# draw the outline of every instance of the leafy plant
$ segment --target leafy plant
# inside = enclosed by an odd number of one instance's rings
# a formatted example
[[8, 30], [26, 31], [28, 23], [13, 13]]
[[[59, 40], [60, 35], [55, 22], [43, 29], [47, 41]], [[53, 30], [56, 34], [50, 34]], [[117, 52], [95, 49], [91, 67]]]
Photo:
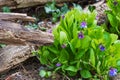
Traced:
[[0, 48], [2, 48], [6, 46], [5, 44], [1, 44], [0, 42]]
[[45, 10], [47, 14], [52, 14], [52, 21], [54, 22], [58, 21], [58, 18], [62, 15], [63, 15], [69, 10], [67, 4], [65, 4], [60, 8], [59, 9], [56, 5], [56, 2], [54, 1], [47, 3], [45, 7]]
[[24, 27], [26, 27], [32, 29], [38, 29], [38, 25], [34, 23], [29, 23], [29, 24]]
[[116, 34], [120, 35], [120, 0], [107, 0], [107, 4], [110, 9], [111, 10], [107, 10], [106, 12], [108, 19], [108, 20], [110, 24], [110, 26], [105, 28], [107, 29], [106, 30], [110, 32], [116, 33]]
[[7, 13], [11, 12], [9, 7], [6, 6], [2, 8], [2, 11]]
[[118, 36], [114, 34], [111, 34], [107, 32], [103, 29], [103, 27], [97, 25], [96, 16], [96, 12], [94, 11], [85, 13], [82, 10], [74, 9], [70, 11], [63, 17], [61, 17], [60, 23], [53, 31], [54, 38], [54, 42], [53, 45], [40, 47], [40, 49], [35, 53], [42, 64], [46, 65], [48, 67], [52, 70], [55, 70], [52, 72], [56, 72], [58, 71], [62, 73], [60, 74], [66, 74], [70, 76], [76, 76], [78, 73], [82, 78], [89, 79], [98, 79], [107, 80], [108, 78], [108, 73], [110, 73], [109, 76], [113, 75], [114, 77], [117, 73], [117, 70], [115, 70], [115, 68], [118, 69], [120, 65], [120, 57], [119, 59], [120, 53], [119, 54], [120, 46], [120, 41], [116, 39], [118, 38]]

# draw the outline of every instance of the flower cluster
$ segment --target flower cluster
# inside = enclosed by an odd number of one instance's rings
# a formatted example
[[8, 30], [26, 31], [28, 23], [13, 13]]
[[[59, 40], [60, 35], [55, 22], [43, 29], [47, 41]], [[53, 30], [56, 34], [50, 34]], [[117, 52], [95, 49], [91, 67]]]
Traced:
[[81, 28], [87, 28], [87, 23], [83, 21], [82, 23], [81, 21], [81, 26], [80, 24]]
[[109, 72], [109, 76], [112, 77], [116, 76], [117, 74], [117, 69], [113, 68], [110, 68]]
[[99, 45], [99, 48], [101, 51], [105, 51], [105, 47], [103, 45]]

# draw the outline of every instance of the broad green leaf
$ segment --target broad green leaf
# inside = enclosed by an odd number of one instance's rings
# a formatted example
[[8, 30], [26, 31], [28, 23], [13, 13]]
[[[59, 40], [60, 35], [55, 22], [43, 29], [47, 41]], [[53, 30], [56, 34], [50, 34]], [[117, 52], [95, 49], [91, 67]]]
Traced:
[[111, 25], [113, 26], [111, 27], [117, 27], [118, 26], [117, 19], [115, 18], [116, 17], [111, 14], [109, 14], [107, 15]]
[[63, 64], [67, 62], [68, 62], [69, 58], [69, 53], [64, 49], [62, 49], [62, 51], [60, 53], [59, 59], [60, 63], [64, 63]]
[[72, 77], [76, 76], [77, 72], [67, 71], [67, 72], [69, 76], [74, 76]]
[[73, 47], [78, 48], [81, 46], [81, 40], [77, 39], [79, 38], [75, 38], [71, 40], [71, 43]]
[[41, 77], [45, 77], [46, 75], [46, 71], [44, 70], [40, 70], [39, 74]]
[[61, 46], [62, 44], [67, 42], [67, 36], [65, 32], [61, 31], [60, 32], [60, 42]]
[[80, 73], [83, 78], [91, 78], [92, 76], [90, 72], [88, 71], [90, 70], [81, 70]]
[[93, 49], [91, 47], [90, 50], [90, 61], [95, 68], [95, 54]]
[[112, 43], [116, 41], [118, 38], [119, 37], [115, 34], [110, 34], [112, 41], [111, 40]]
[[74, 22], [73, 27], [73, 32], [72, 30], [73, 38], [77, 38], [78, 36], [77, 29], [78, 31], [77, 26], [77, 22]]
[[68, 66], [68, 68], [67, 66], [65, 70], [73, 72], [77, 72], [77, 68], [74, 66]]
[[98, 61], [97, 66], [97, 73], [100, 74], [101, 73], [100, 68], [101, 63], [102, 62]]
[[80, 50], [76, 53], [75, 58], [76, 59], [80, 60], [85, 53], [87, 51], [83, 49], [84, 50]]
[[118, 60], [117, 61], [117, 66], [119, 66], [120, 68], [120, 59]]
[[46, 76], [46, 78], [48, 78], [52, 75], [51, 71], [47, 71]]
[[105, 32], [104, 33], [104, 43], [106, 47], [109, 47], [111, 43], [111, 37], [109, 33]]
[[50, 46], [49, 48], [48, 46], [48, 50], [55, 54], [58, 54], [59, 52], [57, 48], [54, 47], [56, 46]]
[[69, 42], [68, 43], [69, 45], [71, 50], [72, 50], [73, 53], [75, 53], [75, 49], [73, 45]]
[[41, 55], [39, 59], [42, 65], [43, 64], [47, 64], [48, 62], [46, 58], [47, 57], [42, 56]]
[[81, 42], [81, 48], [84, 49], [88, 48], [90, 44], [91, 38], [89, 36], [85, 36], [84, 38], [80, 40]]
[[94, 39], [91, 41], [91, 45], [95, 50], [96, 48], [96, 47]]

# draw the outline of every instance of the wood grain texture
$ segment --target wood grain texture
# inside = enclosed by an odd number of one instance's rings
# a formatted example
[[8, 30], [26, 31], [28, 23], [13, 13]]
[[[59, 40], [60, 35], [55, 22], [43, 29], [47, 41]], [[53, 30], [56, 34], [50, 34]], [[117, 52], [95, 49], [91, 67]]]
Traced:
[[0, 51], [0, 73], [5, 71], [20, 63], [33, 56], [31, 53], [31, 47], [27, 46], [8, 46], [6, 47], [1, 50]]

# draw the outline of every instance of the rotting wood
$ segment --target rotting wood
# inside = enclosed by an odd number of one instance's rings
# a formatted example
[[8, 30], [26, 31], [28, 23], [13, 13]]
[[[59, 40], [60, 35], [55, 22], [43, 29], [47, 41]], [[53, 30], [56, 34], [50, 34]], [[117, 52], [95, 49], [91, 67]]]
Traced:
[[31, 47], [29, 46], [14, 46], [10, 45], [12, 46], [7, 46], [0, 51], [0, 73], [12, 68], [14, 66], [20, 63], [33, 56], [31, 53]]
[[35, 22], [36, 19], [32, 17], [28, 16], [26, 15], [28, 14], [15, 13], [0, 13], [0, 20], [19, 20], [26, 21]]
[[53, 43], [53, 35], [49, 33], [40, 31], [31, 31], [24, 27], [19, 24], [7, 21], [0, 21], [0, 43], [10, 44], [15, 45], [36, 45], [40, 46], [49, 44]]
[[[16, 8], [23, 8], [37, 5], [44, 4], [48, 2], [52, 2], [52, 0], [0, 0], [0, 7], [7, 6], [8, 6], [15, 9]], [[76, 1], [78, 0], [54, 0], [58, 3], [65, 2]]]

